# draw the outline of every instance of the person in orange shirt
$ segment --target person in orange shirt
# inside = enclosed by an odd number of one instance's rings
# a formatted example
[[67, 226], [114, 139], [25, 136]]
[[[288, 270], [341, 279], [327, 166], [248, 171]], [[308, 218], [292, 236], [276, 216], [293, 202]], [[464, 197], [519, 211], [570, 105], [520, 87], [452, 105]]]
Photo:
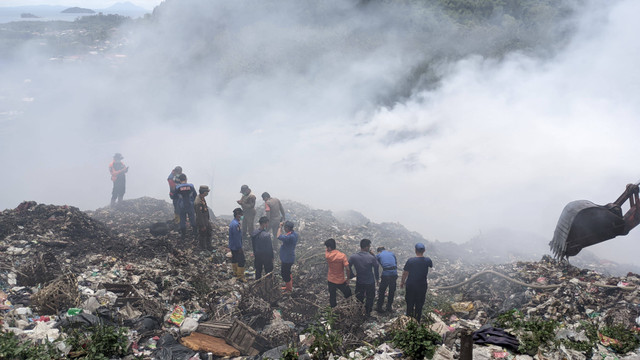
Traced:
[[348, 285], [348, 280], [350, 276], [349, 264], [346, 255], [336, 249], [336, 243], [334, 239], [330, 238], [324, 242], [326, 249], [325, 255], [328, 265], [328, 276], [327, 274], [330, 305], [333, 309], [337, 304], [336, 296], [337, 290], [341, 291], [345, 298], [349, 298], [352, 294], [350, 287]]

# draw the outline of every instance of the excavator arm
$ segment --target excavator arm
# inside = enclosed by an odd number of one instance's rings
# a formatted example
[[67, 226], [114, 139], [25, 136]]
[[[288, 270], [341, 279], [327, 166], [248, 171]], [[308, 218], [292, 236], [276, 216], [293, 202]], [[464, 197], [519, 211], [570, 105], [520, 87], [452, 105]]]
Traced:
[[[640, 223], [639, 182], [635, 184], [628, 184], [625, 190], [615, 202], [602, 206], [586, 200], [579, 200], [571, 202], [565, 206], [559, 219], [552, 240], [549, 244], [556, 258], [566, 258], [577, 255], [584, 248], [608, 240], [621, 235], [626, 235]], [[629, 200], [629, 209], [623, 216], [622, 205]]]

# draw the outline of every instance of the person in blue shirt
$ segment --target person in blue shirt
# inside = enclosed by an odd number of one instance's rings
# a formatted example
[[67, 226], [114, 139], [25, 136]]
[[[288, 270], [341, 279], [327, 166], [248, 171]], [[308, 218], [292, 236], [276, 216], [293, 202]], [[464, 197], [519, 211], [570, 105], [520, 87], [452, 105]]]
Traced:
[[[397, 261], [396, 257], [392, 252], [387, 250], [383, 247], [378, 247], [376, 258], [382, 269], [381, 279], [378, 292], [378, 297], [376, 311], [380, 313], [387, 312], [391, 312], [396, 288], [396, 284], [398, 276], [397, 269]], [[383, 306], [385, 298], [385, 293], [388, 287], [388, 291], [389, 289], [386, 310], [383, 309]]]
[[193, 230], [194, 237], [197, 237], [197, 228], [196, 224], [194, 202], [197, 196], [197, 193], [193, 184], [187, 182], [187, 177], [183, 172], [178, 178], [180, 182], [175, 189], [175, 195], [178, 199], [178, 208], [180, 212], [180, 231], [183, 239], [186, 235], [186, 219], [188, 214], [190, 224]]
[[230, 223], [229, 228], [229, 245], [232, 255], [231, 263], [234, 275], [237, 277], [239, 281], [246, 282], [245, 275], [245, 255], [242, 246], [242, 234], [241, 223], [243, 212], [241, 208], [237, 208], [233, 210], [233, 219]]
[[294, 224], [290, 220], [285, 222], [281, 222], [277, 234], [278, 240], [282, 242], [279, 253], [281, 264], [281, 276], [286, 285], [281, 289], [287, 292], [292, 292], [292, 282], [291, 269], [295, 261], [295, 250], [298, 240], [298, 235], [294, 230]]
[[408, 259], [404, 267], [400, 285], [402, 287], [406, 286], [405, 298], [407, 306], [406, 315], [415, 318], [419, 323], [421, 319], [423, 306], [425, 301], [427, 288], [427, 277], [429, 268], [433, 268], [432, 260], [428, 257], [424, 257], [425, 245], [418, 242], [415, 246], [415, 251], [416, 257]]
[[[355, 273], [356, 279], [355, 295], [358, 300], [365, 303], [365, 310], [368, 317], [372, 312], [375, 295], [375, 289], [376, 285], [379, 281], [379, 277], [378, 262], [375, 257], [370, 251], [371, 243], [370, 239], [362, 239], [360, 242], [360, 252], [353, 254], [349, 259], [349, 269], [352, 275]], [[355, 272], [353, 270], [355, 267]]]

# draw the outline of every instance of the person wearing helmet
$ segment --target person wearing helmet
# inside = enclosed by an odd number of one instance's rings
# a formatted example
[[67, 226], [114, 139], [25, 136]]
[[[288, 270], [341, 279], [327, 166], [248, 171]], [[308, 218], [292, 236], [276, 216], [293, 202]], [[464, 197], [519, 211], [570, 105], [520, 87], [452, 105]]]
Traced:
[[128, 171], [128, 167], [124, 165], [122, 161], [123, 157], [120, 153], [116, 153], [113, 158], [113, 161], [109, 165], [109, 170], [111, 175], [111, 179], [113, 184], [111, 203], [112, 208], [116, 203], [117, 198], [118, 204], [121, 203], [125, 192], [126, 184], [126, 179], [125, 175]]
[[248, 238], [254, 231], [254, 224], [256, 212], [255, 207], [256, 201], [256, 197], [251, 191], [248, 185], [242, 185], [240, 191], [242, 195], [241, 199], [236, 202], [241, 206], [244, 214], [244, 219], [242, 222], [242, 230], [243, 236]]
[[277, 238], [282, 244], [279, 252], [281, 263], [281, 276], [286, 285], [281, 289], [287, 292], [292, 292], [292, 282], [291, 269], [295, 261], [295, 250], [298, 240], [298, 235], [294, 230], [294, 223], [289, 221], [279, 223], [277, 234]]

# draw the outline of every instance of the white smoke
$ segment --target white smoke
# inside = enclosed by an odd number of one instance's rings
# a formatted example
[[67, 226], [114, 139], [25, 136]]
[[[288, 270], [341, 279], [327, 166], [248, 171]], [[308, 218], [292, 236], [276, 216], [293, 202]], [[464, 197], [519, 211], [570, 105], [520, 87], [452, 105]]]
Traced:
[[[639, 49], [633, 45], [640, 26], [633, 17], [640, 8], [635, 1], [619, 1], [600, 9], [597, 4], [583, 11], [571, 41], [551, 56], [536, 56], [536, 52], [512, 53], [499, 60], [472, 54], [450, 62], [469, 47], [483, 49], [480, 36], [464, 42], [450, 23], [437, 16], [425, 22], [429, 9], [385, 5], [384, 11], [346, 1], [328, 1], [312, 4], [294, 1], [170, 1], [156, 21], [144, 29], [133, 28], [126, 45], [113, 52], [127, 57], [87, 58], [75, 63], [51, 63], [40, 53], [38, 43], [25, 47], [26, 62], [1, 68], [0, 137], [7, 189], [0, 197], [0, 207], [9, 208], [26, 199], [93, 209], [108, 204], [111, 188], [107, 167], [114, 152], [121, 152], [129, 169], [125, 198], [148, 196], [167, 199], [166, 177], [174, 166], [181, 165], [192, 183], [213, 185], [210, 202], [216, 214], [229, 214], [236, 205], [241, 184], [248, 184], [258, 195], [266, 190], [278, 198], [296, 200], [322, 209], [359, 211], [377, 222], [396, 221], [432, 240], [463, 242], [486, 230], [498, 227], [528, 231], [550, 240], [562, 207], [571, 200], [588, 199], [600, 204], [614, 201], [627, 184], [640, 178], [634, 163], [635, 137], [639, 129]], [[631, 235], [593, 247], [606, 256], [634, 263], [640, 236]]]

